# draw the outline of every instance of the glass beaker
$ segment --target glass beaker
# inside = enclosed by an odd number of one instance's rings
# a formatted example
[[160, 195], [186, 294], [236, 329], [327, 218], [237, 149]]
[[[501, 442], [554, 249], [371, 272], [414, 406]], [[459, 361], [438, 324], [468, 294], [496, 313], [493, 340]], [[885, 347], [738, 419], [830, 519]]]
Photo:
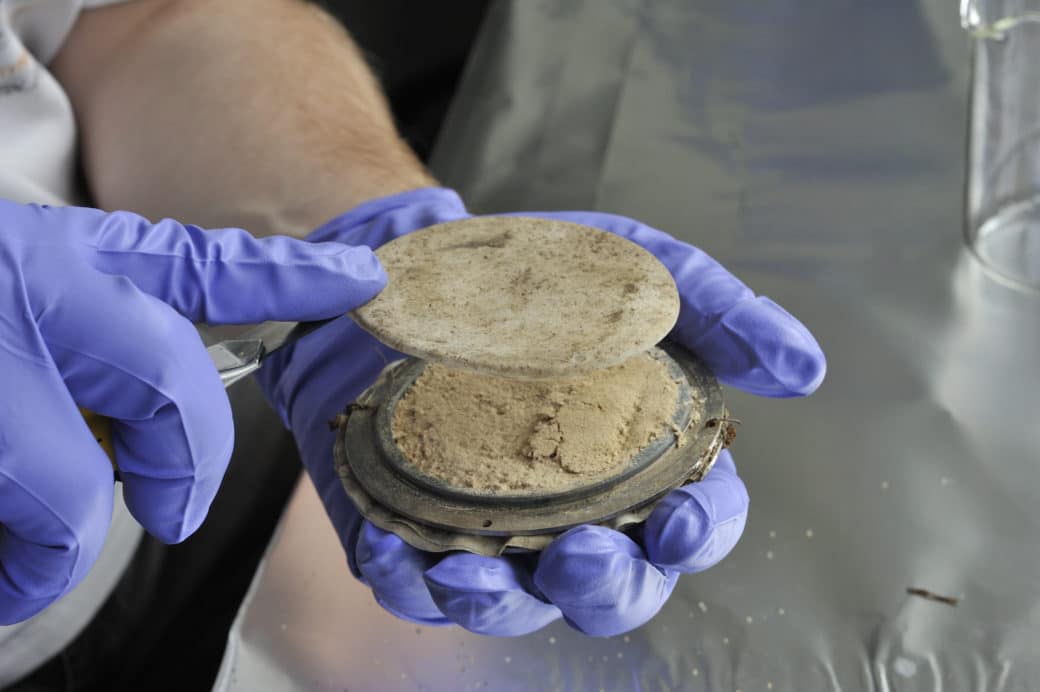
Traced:
[[967, 215], [965, 230], [967, 244], [984, 266], [1006, 282], [1021, 287], [1040, 290], [1040, 0], [960, 0], [961, 22], [974, 38], [974, 49], [969, 136]]

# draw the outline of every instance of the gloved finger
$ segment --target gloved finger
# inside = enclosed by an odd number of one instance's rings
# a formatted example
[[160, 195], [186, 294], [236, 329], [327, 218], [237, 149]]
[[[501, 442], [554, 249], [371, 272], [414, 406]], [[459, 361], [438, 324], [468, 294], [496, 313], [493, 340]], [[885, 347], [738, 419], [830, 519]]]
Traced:
[[734, 475], [738, 473], [732, 455], [729, 450], [724, 448], [720, 452], [709, 473], [713, 473], [716, 469], [725, 470]]
[[193, 533], [203, 520], [223, 476], [233, 447], [233, 427], [229, 403], [215, 368], [193, 326], [170, 307], [140, 290], [127, 278], [99, 274], [88, 267], [71, 266], [67, 278], [71, 291], [62, 287], [40, 287], [39, 292], [50, 291], [61, 295], [34, 295], [33, 304], [47, 306], [38, 317], [38, 329], [75, 402], [113, 419], [113, 443], [124, 486], [124, 498], [132, 514], [149, 532], [166, 543], [177, 543]]
[[429, 187], [411, 190], [365, 202], [330, 220], [307, 236], [307, 241], [318, 242], [331, 241], [367, 246], [374, 249], [398, 237], [429, 226], [465, 218], [470, 216], [457, 192], [444, 188]]
[[533, 595], [535, 588], [530, 574], [523, 566], [508, 558], [495, 558], [466, 553], [454, 553], [445, 557], [425, 573], [425, 581], [436, 605], [447, 618], [466, 629], [476, 633], [498, 636], [518, 636], [533, 632], [560, 618], [561, 614], [558, 608]]
[[649, 560], [660, 568], [688, 573], [699, 572], [715, 565], [729, 553], [739, 540], [746, 524], [749, 500], [746, 488], [737, 474], [728, 450], [723, 450], [711, 471], [699, 482], [686, 485], [673, 491], [660, 501], [646, 521], [642, 533], [642, 541]]
[[656, 614], [668, 599], [677, 581], [678, 573], [659, 569], [650, 563], [640, 547], [624, 534], [599, 526], [584, 525], [571, 529], [548, 546], [541, 554], [534, 575], [534, 583], [541, 593], [560, 609], [566, 621], [581, 632], [594, 636], [613, 636], [633, 629], [645, 623]]
[[240, 229], [206, 230], [167, 219], [154, 224], [130, 212], [105, 213], [91, 209], [25, 207], [49, 218], [38, 220], [55, 228], [73, 220], [86, 236], [74, 239], [87, 247], [92, 266], [105, 273], [128, 276], [139, 288], [163, 301], [193, 322], [220, 323], [249, 323], [267, 320], [318, 320], [342, 314], [368, 301], [385, 286], [386, 275], [371, 249], [335, 243], [311, 243], [286, 237], [257, 238]]
[[452, 623], [437, 607], [424, 580], [424, 574], [443, 556], [421, 551], [409, 545], [395, 535], [365, 522], [362, 527], [356, 549], [356, 562], [359, 570], [382, 607], [400, 618], [427, 625], [447, 625]]
[[0, 626], [26, 620], [75, 587], [83, 579], [101, 551], [112, 515], [113, 487], [111, 467], [68, 394], [57, 371], [45, 360], [16, 357], [11, 351], [0, 349], [0, 372], [4, 373], [4, 389], [17, 395], [0, 398]]
[[720, 264], [701, 250], [629, 218], [594, 212], [535, 213], [534, 215], [591, 225], [632, 240], [656, 256], [673, 275], [678, 288], [681, 305], [679, 319], [671, 336], [703, 359], [720, 381], [757, 395], [776, 397], [804, 396], [816, 390], [823, 380], [826, 369], [826, 360], [817, 342], [805, 326], [773, 301], [755, 294]]

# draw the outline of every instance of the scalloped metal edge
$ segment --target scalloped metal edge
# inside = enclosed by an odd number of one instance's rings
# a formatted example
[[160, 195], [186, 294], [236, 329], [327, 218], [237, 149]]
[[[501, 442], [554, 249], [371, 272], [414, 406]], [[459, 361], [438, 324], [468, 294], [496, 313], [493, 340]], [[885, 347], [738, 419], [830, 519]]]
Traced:
[[[532, 535], [491, 536], [444, 530], [429, 526], [400, 515], [374, 500], [361, 485], [347, 464], [337, 464], [337, 472], [347, 495], [364, 518], [380, 529], [393, 533], [415, 548], [430, 552], [462, 551], [493, 557], [512, 552], [540, 551], [566, 531]], [[644, 522], [663, 498], [667, 496], [667, 492], [639, 507], [631, 509], [596, 524], [611, 529], [621, 531]], [[712, 468], [720, 452], [725, 446], [725, 436], [721, 436], [715, 446], [708, 450], [706, 462], [700, 466], [696, 472], [674, 488], [701, 480]]]

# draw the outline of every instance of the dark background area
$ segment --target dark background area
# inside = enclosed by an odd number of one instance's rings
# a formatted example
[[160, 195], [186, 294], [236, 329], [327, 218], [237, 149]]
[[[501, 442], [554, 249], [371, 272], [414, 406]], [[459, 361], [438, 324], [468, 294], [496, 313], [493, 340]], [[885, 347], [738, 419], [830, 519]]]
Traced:
[[421, 3], [410, 0], [382, 0], [378, 2], [360, 2], [356, 0], [316, 0], [319, 4], [340, 20], [361, 47], [369, 64], [387, 92], [396, 121], [403, 135], [425, 162], [428, 156], [452, 98], [489, 3], [485, 0], [452, 0], [448, 2]]

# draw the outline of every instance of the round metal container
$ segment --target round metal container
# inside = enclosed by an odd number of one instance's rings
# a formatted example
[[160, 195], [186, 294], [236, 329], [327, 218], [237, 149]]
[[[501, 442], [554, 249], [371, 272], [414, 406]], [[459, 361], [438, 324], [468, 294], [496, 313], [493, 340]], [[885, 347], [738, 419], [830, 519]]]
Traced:
[[416, 547], [430, 551], [464, 550], [485, 555], [497, 555], [509, 550], [539, 550], [565, 530], [581, 524], [599, 524], [620, 530], [645, 520], [658, 500], [677, 486], [702, 479], [732, 434], [718, 382], [700, 360], [678, 345], [664, 341], [656, 357], [664, 361], [681, 385], [670, 434], [659, 436], [610, 477], [551, 493], [492, 493], [451, 486], [414, 468], [394, 444], [391, 427], [396, 404], [424, 369], [426, 362], [411, 358], [390, 364], [368, 390], [339, 417], [334, 460], [347, 494], [365, 518]]

